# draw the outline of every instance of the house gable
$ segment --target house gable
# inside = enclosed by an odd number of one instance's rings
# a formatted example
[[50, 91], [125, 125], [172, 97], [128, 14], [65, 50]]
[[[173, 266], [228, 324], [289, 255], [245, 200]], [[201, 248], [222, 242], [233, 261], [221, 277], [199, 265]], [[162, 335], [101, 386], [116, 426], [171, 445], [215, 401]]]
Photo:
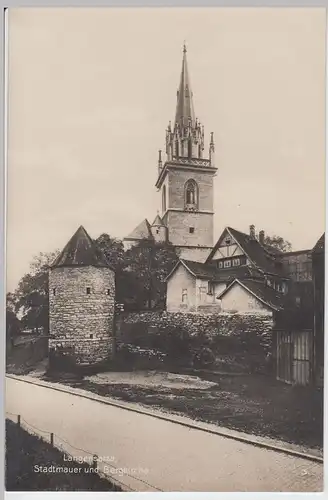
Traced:
[[221, 235], [215, 247], [215, 250], [212, 256], [210, 257], [211, 261], [222, 259], [230, 257], [237, 257], [244, 256], [245, 253], [233, 236], [231, 234], [227, 228], [226, 228]]
[[167, 280], [167, 301], [166, 308], [168, 312], [189, 311], [195, 311], [196, 307], [196, 277], [188, 270], [184, 264], [180, 261], [176, 266]]
[[258, 298], [246, 288], [236, 279], [219, 297], [221, 301], [221, 307], [223, 312], [253, 313], [260, 314], [272, 314], [272, 309]]
[[206, 261], [207, 264], [211, 264], [220, 269], [225, 269], [254, 264], [238, 239], [233, 233], [233, 229], [226, 227], [219, 238], [216, 244], [209, 255]]

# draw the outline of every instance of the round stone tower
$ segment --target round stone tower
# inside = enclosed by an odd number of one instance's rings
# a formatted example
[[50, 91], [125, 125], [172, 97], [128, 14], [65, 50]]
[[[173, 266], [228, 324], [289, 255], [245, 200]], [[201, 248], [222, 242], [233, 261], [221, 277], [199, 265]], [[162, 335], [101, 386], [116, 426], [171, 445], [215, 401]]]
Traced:
[[94, 365], [103, 362], [111, 356], [113, 348], [115, 296], [115, 274], [108, 264], [104, 256], [94, 243], [82, 225], [76, 232], [50, 267], [49, 276], [49, 313], [50, 329], [49, 350], [60, 348], [64, 352], [74, 353], [75, 360], [77, 365]]

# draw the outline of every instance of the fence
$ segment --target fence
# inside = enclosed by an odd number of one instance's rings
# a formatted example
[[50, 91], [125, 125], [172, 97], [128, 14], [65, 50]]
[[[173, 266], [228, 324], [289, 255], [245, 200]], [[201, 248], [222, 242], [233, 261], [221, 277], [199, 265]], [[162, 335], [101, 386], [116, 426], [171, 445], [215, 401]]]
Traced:
[[277, 339], [277, 379], [291, 384], [304, 385], [310, 384], [312, 380], [313, 364], [313, 335], [311, 330], [305, 330], [301, 331], [276, 331]]
[[[93, 453], [73, 445], [67, 440], [54, 433], [47, 430], [43, 430], [38, 428], [25, 420], [21, 415], [12, 413], [6, 411], [6, 418], [17, 423], [17, 425], [25, 430], [30, 434], [34, 435], [43, 441], [49, 443], [56, 448], [70, 457], [69, 462], [73, 461], [75, 465], [77, 454], [74, 455], [74, 450], [76, 451], [85, 453], [87, 457], [92, 457], [92, 463], [90, 464], [94, 472], [98, 474], [100, 477], [104, 478], [121, 487], [125, 491], [137, 492], [141, 490], [133, 488], [125, 482], [108, 472], [107, 468], [114, 469], [113, 464], [109, 461], [104, 460]], [[117, 467], [116, 465], [115, 470], [123, 471], [125, 476], [135, 481], [143, 483], [154, 491], [164, 491], [144, 480], [129, 473], [125, 467]], [[105, 457], [108, 458], [115, 458], [113, 457]]]

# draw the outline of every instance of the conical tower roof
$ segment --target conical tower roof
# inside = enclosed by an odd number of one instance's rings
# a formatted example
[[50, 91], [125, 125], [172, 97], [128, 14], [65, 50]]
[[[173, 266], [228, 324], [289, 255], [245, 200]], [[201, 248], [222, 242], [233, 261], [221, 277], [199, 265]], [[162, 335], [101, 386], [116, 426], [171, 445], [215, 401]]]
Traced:
[[106, 267], [110, 267], [106, 260], [105, 256], [103, 254], [93, 241], [83, 226], [80, 226], [50, 267], [52, 268], [59, 267], [84, 266]]
[[184, 126], [188, 126], [189, 120], [191, 120], [192, 125], [195, 125], [195, 116], [193, 102], [193, 96], [191, 88], [188, 70], [187, 59], [187, 52], [186, 45], [184, 45], [183, 52], [182, 70], [181, 71], [180, 83], [177, 95], [177, 103], [176, 110], [175, 123], [177, 123]]
[[164, 222], [163, 221], [159, 215], [160, 214], [157, 214], [152, 224], [152, 226], [165, 226]]

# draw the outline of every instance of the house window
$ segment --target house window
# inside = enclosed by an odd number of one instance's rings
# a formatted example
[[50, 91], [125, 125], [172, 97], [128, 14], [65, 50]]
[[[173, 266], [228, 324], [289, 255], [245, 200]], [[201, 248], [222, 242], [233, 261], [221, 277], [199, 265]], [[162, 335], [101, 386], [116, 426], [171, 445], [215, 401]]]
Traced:
[[223, 267], [223, 262], [221, 261], [218, 262], [218, 267], [221, 268]]
[[56, 295], [56, 288], [53, 288], [53, 295]]
[[214, 283], [209, 281], [208, 284], [208, 294], [210, 295], [214, 295], [215, 287]]
[[87, 295], [91, 294], [91, 288], [89, 287], [86, 288], [86, 293]]
[[239, 266], [240, 264], [240, 260], [239, 258], [235, 258], [234, 260], [233, 258], [233, 266]]
[[301, 302], [301, 298], [299, 296], [295, 298], [296, 305], [299, 306], [300, 306]]
[[182, 292], [182, 303], [187, 303], [188, 297], [187, 289], [183, 289]]
[[224, 267], [226, 268], [231, 267], [231, 260], [228, 260], [224, 261]]
[[283, 283], [282, 286], [282, 293], [286, 294], [288, 290], [287, 284], [285, 283]]
[[110, 289], [107, 289], [107, 290], [106, 294], [109, 295], [110, 295]]
[[186, 207], [189, 207], [196, 208], [198, 203], [198, 188], [197, 183], [192, 179], [190, 179], [186, 182], [185, 187], [185, 203]]
[[230, 245], [231, 243], [231, 238], [230, 237], [226, 237], [225, 242], [226, 245]]
[[93, 334], [90, 334], [90, 339], [93, 339]]
[[194, 232], [194, 227], [189, 227], [189, 233], [193, 234]]

